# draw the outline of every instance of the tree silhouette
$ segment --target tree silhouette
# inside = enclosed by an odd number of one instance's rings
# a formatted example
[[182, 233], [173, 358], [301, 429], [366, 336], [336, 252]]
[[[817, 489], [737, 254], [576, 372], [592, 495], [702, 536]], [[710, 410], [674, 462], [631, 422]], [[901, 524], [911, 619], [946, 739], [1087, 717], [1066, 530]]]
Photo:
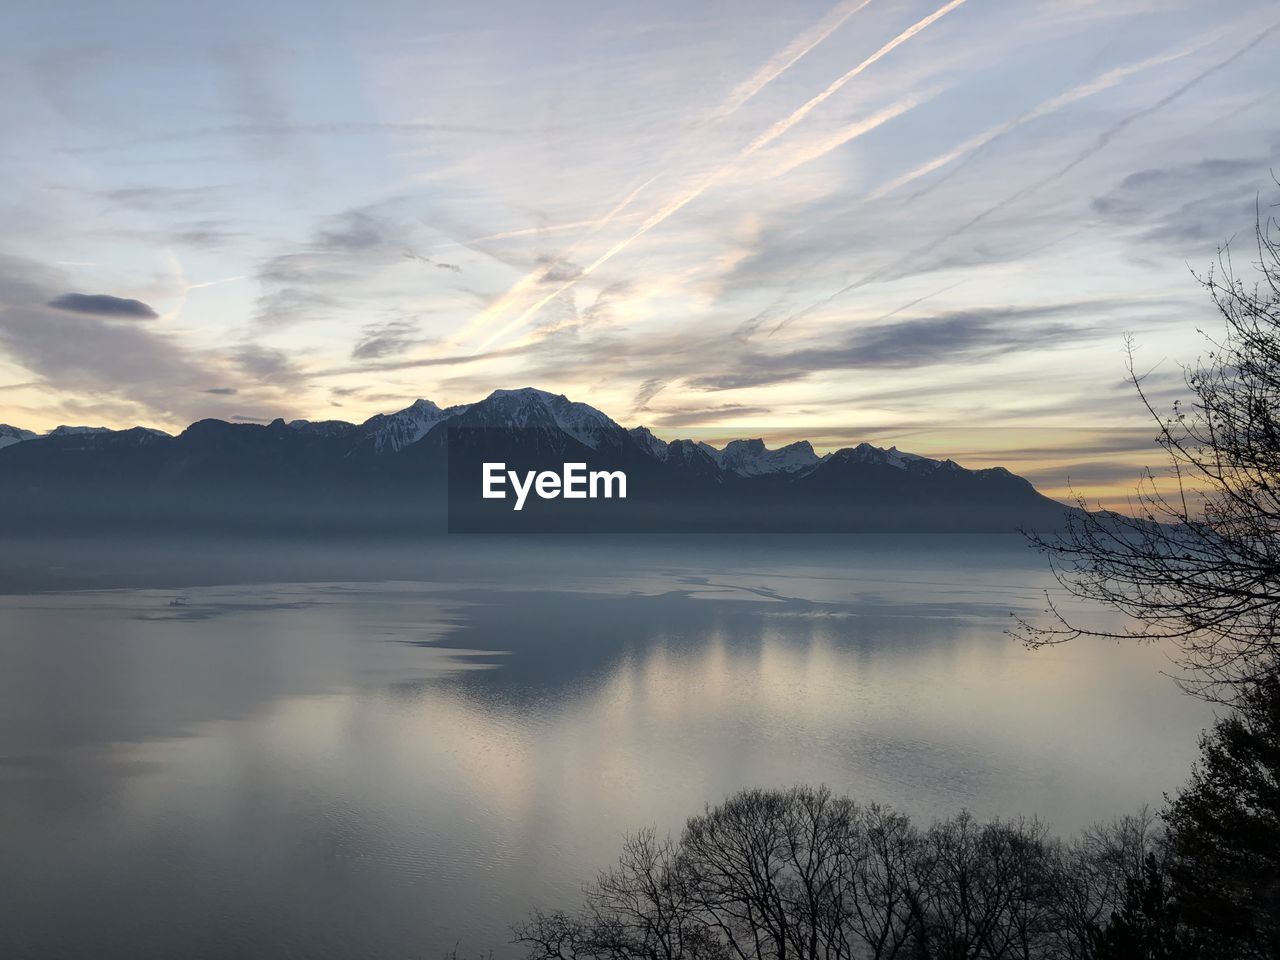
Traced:
[[1242, 959], [1280, 957], [1280, 678], [1272, 677], [1250, 689], [1232, 714], [1218, 721], [1213, 730], [1201, 739], [1201, 759], [1188, 784], [1173, 801], [1166, 816], [1171, 846], [1170, 874], [1186, 923], [1205, 932], [1220, 949], [1220, 956]]
[[1115, 631], [1075, 623], [1050, 600], [1048, 624], [1021, 622], [1015, 633], [1033, 647], [1085, 636], [1170, 641], [1178, 652], [1184, 687], [1204, 697], [1227, 702], [1276, 669], [1280, 659], [1280, 419], [1280, 223], [1258, 213], [1256, 276], [1249, 285], [1236, 275], [1228, 248], [1219, 253], [1219, 266], [1201, 280], [1225, 322], [1225, 333], [1208, 339], [1208, 353], [1183, 372], [1191, 403], [1176, 403], [1168, 414], [1158, 412], [1129, 346], [1129, 378], [1159, 427], [1157, 441], [1168, 456], [1174, 484], [1172, 493], [1161, 491], [1149, 471], [1134, 497], [1132, 515], [1082, 510], [1070, 518], [1064, 533], [1031, 537], [1048, 556], [1058, 581], [1072, 595], [1101, 603], [1127, 614], [1127, 625]]
[[515, 932], [533, 960], [1040, 960], [1088, 960], [1091, 932], [1122, 907], [1128, 878], [1135, 875], [1150, 842], [1150, 818], [1135, 818], [1095, 831], [1070, 846], [1052, 839], [1036, 820], [978, 822], [966, 813], [921, 830], [894, 811], [836, 796], [824, 788], [795, 787], [788, 790], [747, 790], [689, 820], [678, 841], [661, 840], [650, 830], [628, 840], [618, 864], [587, 889], [581, 911], [536, 913]]

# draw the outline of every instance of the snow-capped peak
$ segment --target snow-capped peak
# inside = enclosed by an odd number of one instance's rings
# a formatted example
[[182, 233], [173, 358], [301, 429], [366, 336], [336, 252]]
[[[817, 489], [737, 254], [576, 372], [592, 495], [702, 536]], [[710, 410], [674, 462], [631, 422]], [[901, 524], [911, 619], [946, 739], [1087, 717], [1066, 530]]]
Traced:
[[109, 428], [103, 427], [60, 425], [47, 432], [45, 436], [55, 438], [101, 434], [111, 432]]
[[375, 415], [361, 425], [361, 432], [377, 453], [396, 452], [418, 441], [436, 424], [452, 415], [465, 410], [465, 406], [442, 409], [432, 401], [419, 399], [408, 407], [395, 413]]
[[882, 464], [905, 470], [910, 469], [915, 471], [935, 469], [944, 464], [940, 461], [899, 450], [895, 445], [886, 449], [878, 447], [864, 441], [855, 447], [838, 451], [837, 455], [855, 462]]
[[63, 447], [70, 449], [94, 449], [100, 446], [100, 442], [109, 440], [142, 445], [152, 443], [157, 440], [170, 438], [170, 434], [158, 429], [139, 426], [119, 430], [103, 427], [61, 425], [34, 439], [68, 441]]
[[606, 437], [616, 436], [622, 429], [609, 417], [597, 409], [585, 403], [571, 401], [565, 396], [530, 387], [515, 389], [500, 389], [494, 391], [476, 407], [493, 416], [501, 418], [504, 426], [517, 427], [535, 426], [545, 416], [549, 416], [556, 426], [589, 448], [596, 449]]
[[346, 421], [336, 420], [313, 421], [302, 419], [297, 419], [286, 422], [285, 426], [290, 429], [302, 433], [324, 437], [339, 437], [355, 429], [355, 425]]
[[0, 424], [0, 448], [6, 447], [23, 441], [37, 438], [37, 434], [31, 431], [5, 424]]
[[752, 476], [781, 473], [795, 473], [814, 467], [820, 460], [807, 440], [798, 441], [773, 450], [769, 449], [761, 438], [731, 440], [723, 449], [718, 450], [708, 444], [700, 444], [716, 461], [721, 467], [741, 476]]
[[658, 460], [665, 461], [668, 453], [668, 444], [653, 434], [647, 427], [639, 426], [628, 430], [629, 434], [641, 449]]

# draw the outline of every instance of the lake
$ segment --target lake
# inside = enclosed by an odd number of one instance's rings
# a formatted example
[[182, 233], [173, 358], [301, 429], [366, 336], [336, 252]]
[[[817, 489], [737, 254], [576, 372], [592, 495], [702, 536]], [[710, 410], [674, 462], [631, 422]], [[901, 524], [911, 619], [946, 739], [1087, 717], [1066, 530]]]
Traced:
[[535, 906], [573, 906], [583, 883], [615, 858], [625, 833], [648, 825], [675, 832], [687, 816], [745, 786], [822, 782], [860, 799], [889, 803], [924, 822], [966, 808], [980, 816], [1038, 814], [1061, 834], [1160, 802], [1184, 780], [1211, 712], [1161, 674], [1171, 666], [1160, 648], [1085, 641], [1029, 652], [1005, 634], [1012, 613], [1034, 617], [1051, 582], [1042, 559], [1015, 537], [457, 539], [412, 543], [0, 541], [0, 957], [420, 957], [512, 955], [509, 928]]

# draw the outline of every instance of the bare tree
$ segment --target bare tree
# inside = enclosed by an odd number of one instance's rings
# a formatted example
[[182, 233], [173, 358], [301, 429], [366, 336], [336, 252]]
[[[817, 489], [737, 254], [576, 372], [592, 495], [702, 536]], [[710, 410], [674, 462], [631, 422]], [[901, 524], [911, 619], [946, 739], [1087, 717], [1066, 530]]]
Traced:
[[1023, 623], [1013, 632], [1034, 647], [1085, 636], [1168, 641], [1174, 645], [1184, 687], [1208, 699], [1232, 702], [1244, 688], [1273, 672], [1280, 661], [1280, 369], [1280, 223], [1260, 212], [1256, 231], [1257, 257], [1252, 284], [1236, 276], [1228, 247], [1219, 253], [1219, 266], [1200, 279], [1226, 324], [1221, 336], [1208, 336], [1208, 353], [1183, 371], [1190, 402], [1159, 413], [1129, 348], [1129, 375], [1139, 397], [1159, 426], [1157, 439], [1172, 467], [1173, 492], [1162, 492], [1148, 471], [1134, 498], [1132, 516], [1084, 509], [1070, 517], [1064, 533], [1031, 538], [1047, 554], [1059, 583], [1071, 594], [1124, 612], [1127, 625], [1115, 630], [1087, 626], [1068, 617], [1050, 600], [1047, 623]]
[[965, 813], [920, 832], [903, 815], [836, 796], [824, 788], [798, 787], [782, 791], [748, 790], [690, 820], [677, 843], [661, 841], [647, 831], [628, 842], [619, 863], [587, 890], [582, 911], [535, 914], [516, 934], [536, 960], [857, 960], [1087, 960], [1088, 929], [1118, 909], [1125, 890], [1125, 874], [1142, 862], [1136, 839], [1148, 829], [1101, 830], [1093, 841], [1069, 846], [1050, 839], [1038, 821], [978, 822]]

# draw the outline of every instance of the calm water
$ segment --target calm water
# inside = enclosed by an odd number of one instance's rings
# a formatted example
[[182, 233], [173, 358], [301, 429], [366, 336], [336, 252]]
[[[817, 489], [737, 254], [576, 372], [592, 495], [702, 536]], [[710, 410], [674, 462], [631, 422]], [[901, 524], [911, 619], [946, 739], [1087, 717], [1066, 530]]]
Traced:
[[446, 950], [508, 952], [509, 926], [535, 905], [572, 905], [583, 882], [614, 858], [623, 833], [647, 824], [676, 830], [687, 815], [743, 786], [817, 782], [927, 818], [968, 808], [983, 816], [1037, 813], [1063, 832], [1159, 801], [1183, 780], [1209, 712], [1159, 674], [1169, 664], [1160, 650], [1083, 642], [1029, 654], [1003, 634], [1011, 612], [1035, 612], [1047, 582], [1039, 558], [1013, 537], [758, 541], [444, 541], [429, 545], [4, 544], [0, 560], [0, 940], [0, 957], [442, 957]]

